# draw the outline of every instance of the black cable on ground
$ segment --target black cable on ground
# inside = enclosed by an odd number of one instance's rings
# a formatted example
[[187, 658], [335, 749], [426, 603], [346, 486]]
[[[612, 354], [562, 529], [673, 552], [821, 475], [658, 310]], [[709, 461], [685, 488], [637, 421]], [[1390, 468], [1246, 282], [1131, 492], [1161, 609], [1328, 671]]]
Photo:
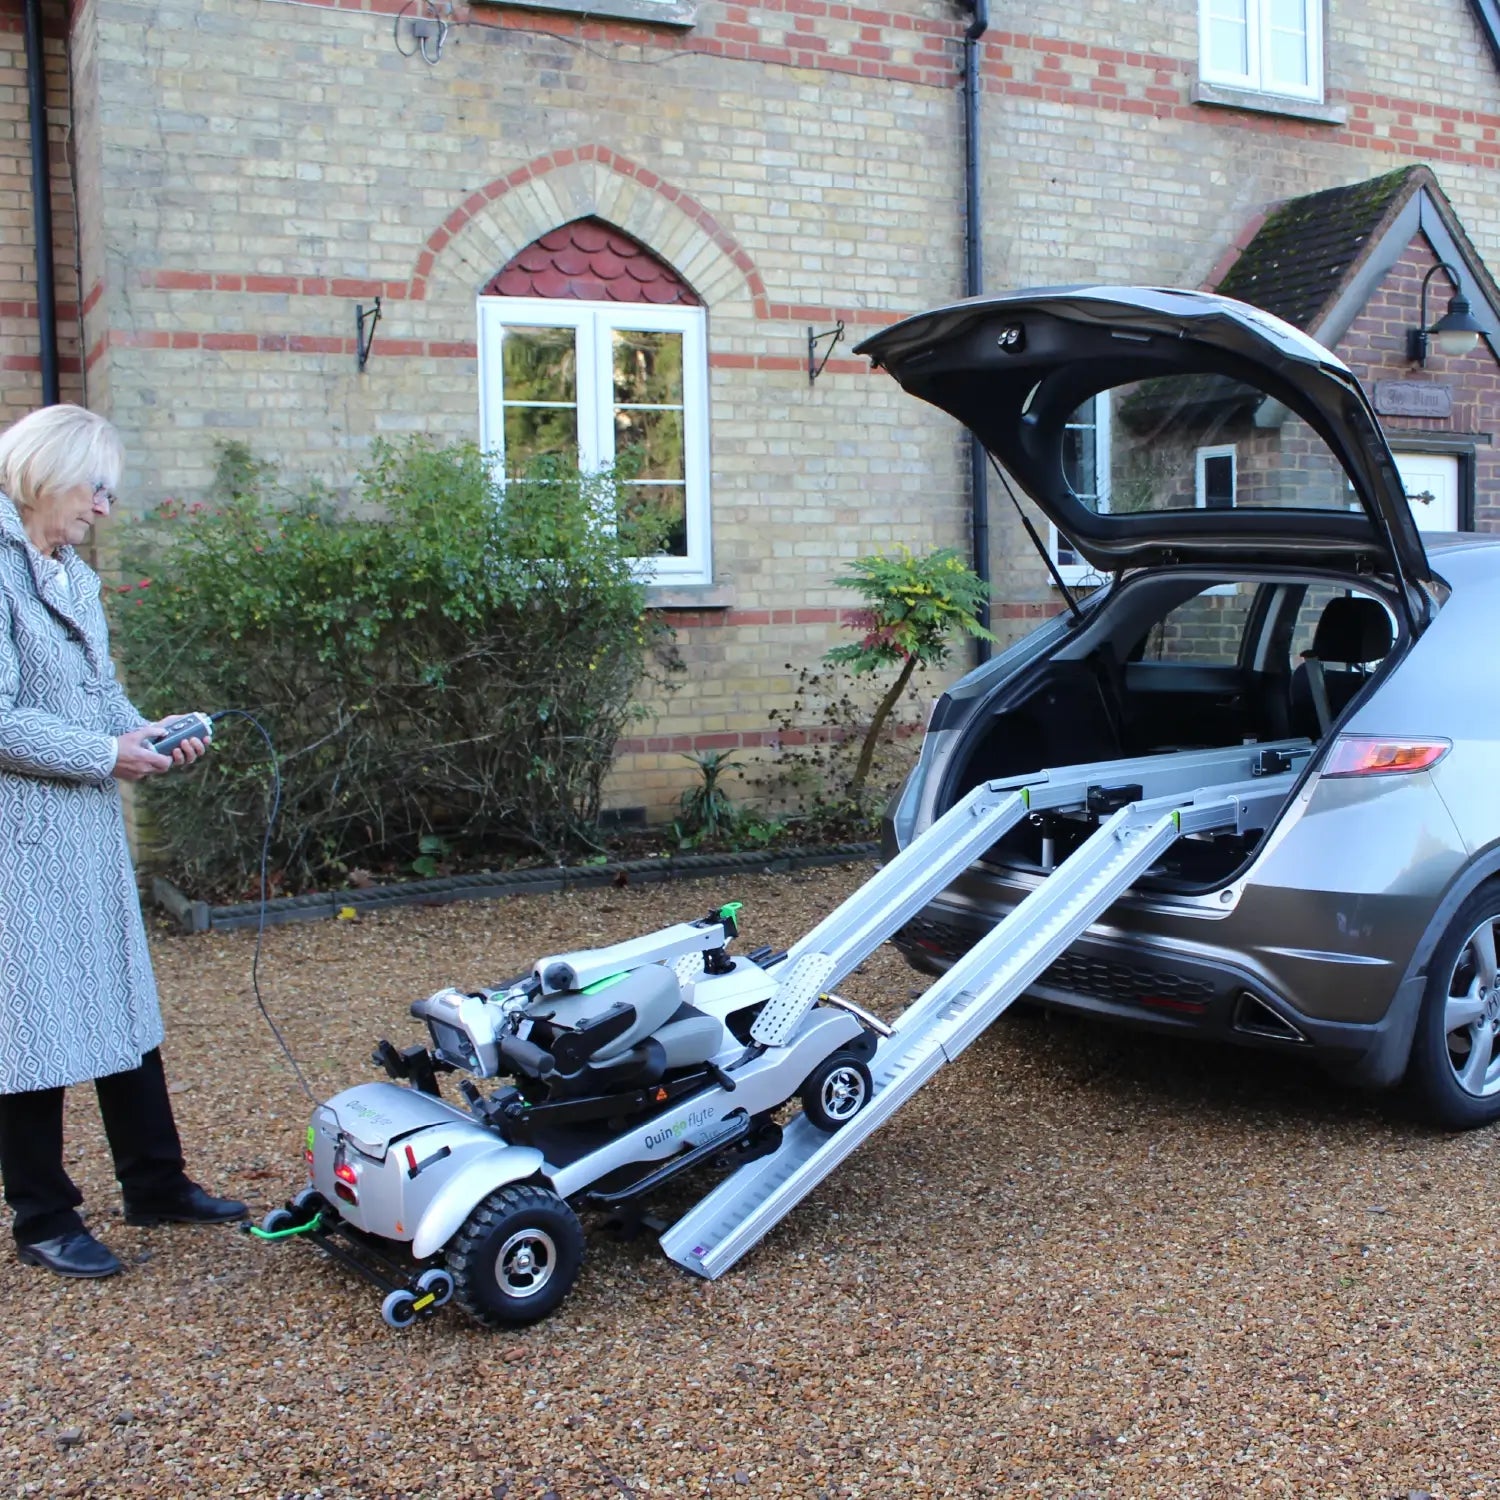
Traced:
[[259, 913], [251, 974], [253, 991], [258, 1008], [286, 1058], [300, 1087], [310, 1102], [319, 1103], [309, 1086], [294, 1055], [263, 1000], [258, 981], [258, 968], [262, 949], [268, 893], [268, 865], [270, 844], [282, 797], [282, 785], [278, 757], [270, 734], [254, 715], [239, 709], [225, 709], [209, 715], [211, 722], [230, 717], [243, 718], [258, 732], [265, 743], [272, 771], [272, 800], [266, 823], [259, 865]]

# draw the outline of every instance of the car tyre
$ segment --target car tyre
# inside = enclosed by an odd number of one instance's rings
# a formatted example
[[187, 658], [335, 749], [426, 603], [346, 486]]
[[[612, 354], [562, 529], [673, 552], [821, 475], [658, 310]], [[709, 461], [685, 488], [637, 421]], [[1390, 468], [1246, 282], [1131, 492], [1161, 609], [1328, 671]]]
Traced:
[[1500, 1120], [1500, 975], [1496, 949], [1500, 941], [1500, 883], [1482, 887], [1460, 907], [1433, 952], [1408, 1069], [1408, 1083], [1428, 1117], [1444, 1128], [1459, 1130], [1479, 1128]]
[[541, 1320], [557, 1308], [573, 1285], [582, 1263], [584, 1240], [581, 1224], [567, 1203], [550, 1190], [530, 1185], [517, 1185], [496, 1190], [478, 1205], [448, 1247], [445, 1263], [453, 1278], [456, 1301], [471, 1316], [486, 1327], [520, 1326]]

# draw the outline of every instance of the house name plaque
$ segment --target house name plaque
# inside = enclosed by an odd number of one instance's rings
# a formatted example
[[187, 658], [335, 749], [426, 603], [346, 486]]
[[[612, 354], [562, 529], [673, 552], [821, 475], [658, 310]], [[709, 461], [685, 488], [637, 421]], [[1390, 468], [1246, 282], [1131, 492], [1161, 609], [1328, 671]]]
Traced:
[[1403, 381], [1385, 380], [1374, 383], [1373, 401], [1376, 412], [1385, 415], [1445, 419], [1451, 417], [1453, 404], [1452, 388], [1446, 385]]

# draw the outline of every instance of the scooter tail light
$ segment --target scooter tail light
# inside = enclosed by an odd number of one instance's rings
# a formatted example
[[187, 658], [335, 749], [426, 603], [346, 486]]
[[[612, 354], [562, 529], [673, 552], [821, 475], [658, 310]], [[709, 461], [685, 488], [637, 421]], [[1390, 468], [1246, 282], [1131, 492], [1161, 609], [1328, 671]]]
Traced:
[[1323, 777], [1355, 777], [1403, 774], [1428, 770], [1444, 757], [1452, 747], [1451, 740], [1439, 738], [1416, 738], [1389, 739], [1371, 736], [1341, 735], [1335, 742], [1321, 770]]
[[346, 1163], [340, 1162], [334, 1167], [334, 1175], [338, 1180], [351, 1186], [356, 1186], [358, 1182], [358, 1177], [355, 1169]]

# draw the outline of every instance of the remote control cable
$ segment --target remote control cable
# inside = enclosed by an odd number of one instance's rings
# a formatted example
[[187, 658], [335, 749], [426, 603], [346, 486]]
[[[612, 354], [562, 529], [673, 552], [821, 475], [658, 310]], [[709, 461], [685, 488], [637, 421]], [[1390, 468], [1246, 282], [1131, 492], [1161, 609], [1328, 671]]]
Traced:
[[258, 971], [266, 922], [268, 894], [268, 864], [270, 844], [282, 797], [282, 782], [277, 754], [270, 734], [255, 716], [244, 710], [230, 708], [207, 715], [212, 723], [231, 716], [245, 720], [258, 732], [265, 744], [272, 772], [272, 798], [263, 839], [259, 865], [259, 910], [251, 974], [254, 997], [262, 1016], [286, 1058], [299, 1085], [310, 1102], [318, 1103], [306, 1080], [294, 1055], [264, 1002], [258, 982]]

